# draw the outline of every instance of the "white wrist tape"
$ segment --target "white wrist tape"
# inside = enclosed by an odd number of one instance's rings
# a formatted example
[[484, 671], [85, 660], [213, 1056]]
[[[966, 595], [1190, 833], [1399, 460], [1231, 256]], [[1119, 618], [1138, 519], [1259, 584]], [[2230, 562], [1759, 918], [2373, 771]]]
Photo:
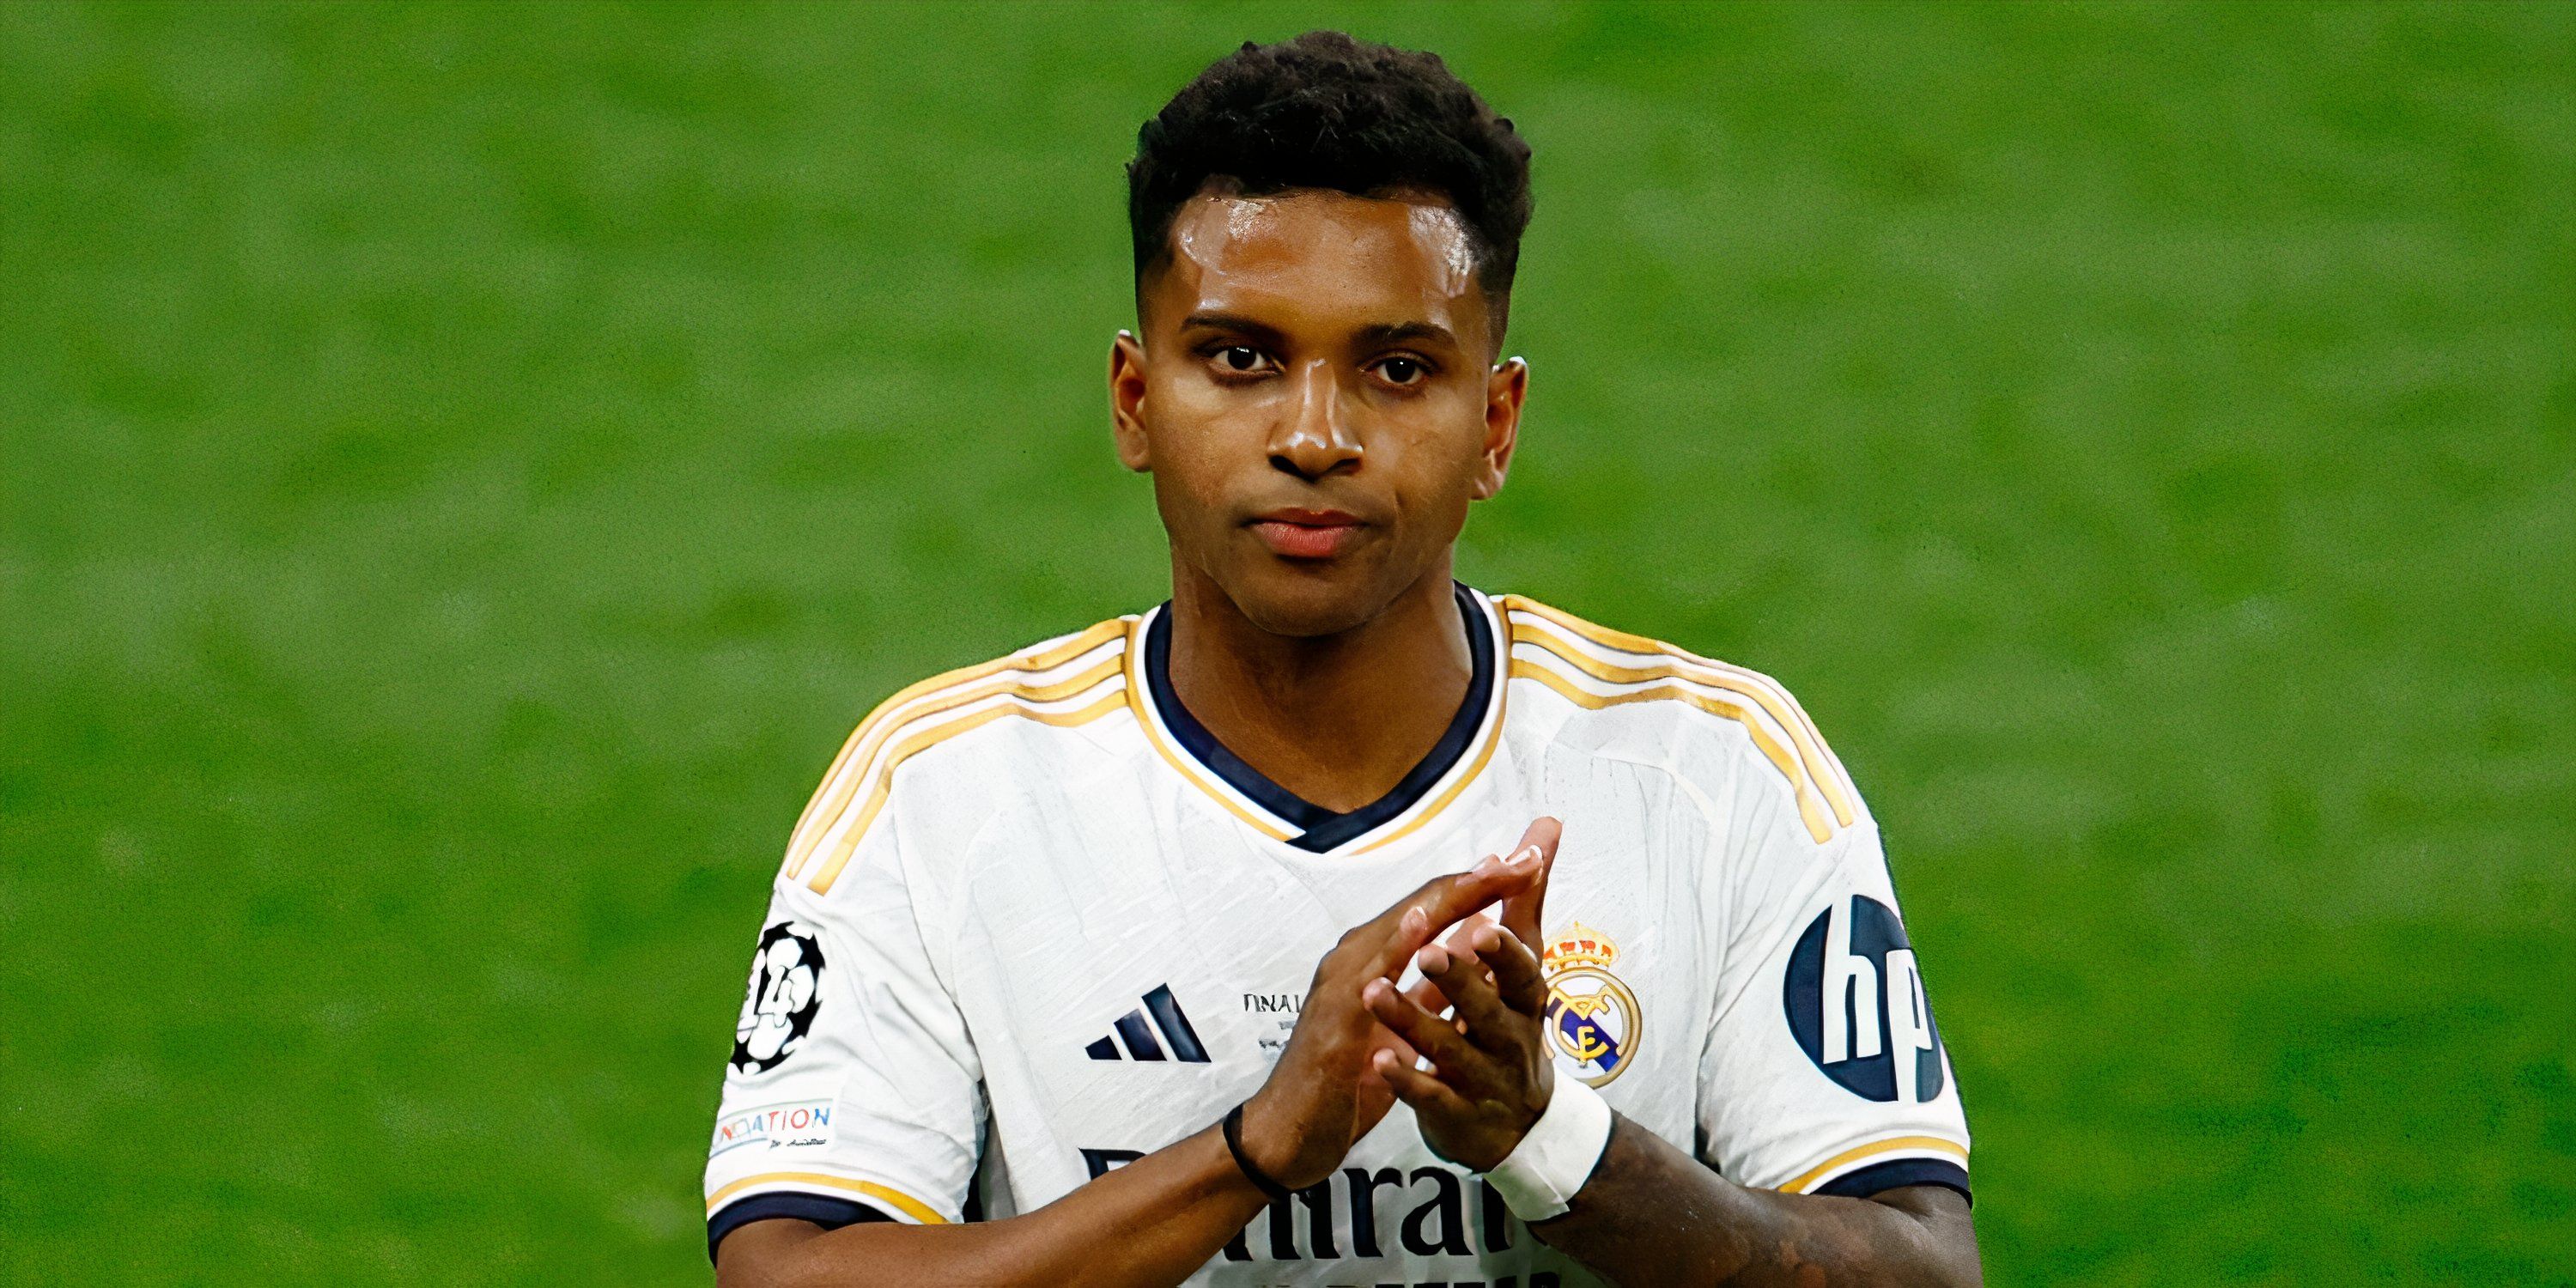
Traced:
[[1555, 1218], [1569, 1210], [1571, 1199], [1588, 1180], [1605, 1151], [1613, 1128], [1612, 1110], [1593, 1087], [1561, 1073], [1555, 1078], [1550, 1104], [1508, 1157], [1484, 1174], [1507, 1208], [1525, 1223]]

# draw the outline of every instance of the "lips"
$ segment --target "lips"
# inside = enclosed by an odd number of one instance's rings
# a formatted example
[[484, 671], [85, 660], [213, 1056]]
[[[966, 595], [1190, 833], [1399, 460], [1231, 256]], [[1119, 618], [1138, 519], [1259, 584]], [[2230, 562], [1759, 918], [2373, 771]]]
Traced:
[[1355, 516], [1334, 510], [1280, 509], [1260, 515], [1248, 526], [1277, 556], [1295, 559], [1324, 559], [1339, 554], [1357, 538], [1363, 526]]

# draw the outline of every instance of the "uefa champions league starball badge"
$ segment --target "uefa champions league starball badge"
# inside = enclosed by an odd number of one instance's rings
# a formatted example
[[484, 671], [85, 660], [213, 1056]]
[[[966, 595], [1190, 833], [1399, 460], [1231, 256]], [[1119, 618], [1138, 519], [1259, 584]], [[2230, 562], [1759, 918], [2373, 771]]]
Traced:
[[1543, 1023], [1557, 1051], [1574, 1064], [1574, 1073], [1595, 1089], [1615, 1080], [1633, 1061], [1642, 1033], [1642, 1010], [1633, 992], [1609, 970], [1619, 954], [1616, 946], [1606, 935], [1578, 922], [1547, 938], [1541, 966], [1549, 991]]
[[746, 998], [737, 1023], [736, 1040], [730, 1066], [736, 1076], [749, 1076], [770, 1070], [785, 1060], [810, 1030], [821, 1003], [820, 982], [825, 963], [816, 934], [791, 921], [774, 924], [765, 931], [754, 956]]

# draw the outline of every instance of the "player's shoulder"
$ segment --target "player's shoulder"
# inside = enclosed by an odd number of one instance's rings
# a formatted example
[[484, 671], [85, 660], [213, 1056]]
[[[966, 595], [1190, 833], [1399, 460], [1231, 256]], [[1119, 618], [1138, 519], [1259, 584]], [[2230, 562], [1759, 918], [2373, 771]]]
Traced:
[[1787, 687], [1769, 675], [1658, 640], [1598, 624], [1525, 596], [1505, 594], [1494, 601], [1502, 612], [1510, 646], [1509, 676], [1519, 690], [1540, 689], [1558, 700], [1558, 741], [1587, 743], [1607, 752], [1687, 771], [1688, 765], [1715, 762], [1740, 771], [1774, 777], [1788, 789], [1810, 834], [1821, 843], [1862, 816], [1858, 793], [1813, 721]]
[[1033, 762], [1096, 751], [1088, 736], [1102, 719], [1127, 711], [1127, 655], [1137, 615], [1124, 615], [1041, 641], [991, 660], [941, 673], [902, 688], [876, 705], [856, 726], [813, 794], [791, 838], [782, 877], [826, 892], [841, 863], [878, 824], [895, 799], [899, 770], [906, 791], [940, 796], [952, 815], [971, 812], [976, 800], [996, 797], [1029, 777]]

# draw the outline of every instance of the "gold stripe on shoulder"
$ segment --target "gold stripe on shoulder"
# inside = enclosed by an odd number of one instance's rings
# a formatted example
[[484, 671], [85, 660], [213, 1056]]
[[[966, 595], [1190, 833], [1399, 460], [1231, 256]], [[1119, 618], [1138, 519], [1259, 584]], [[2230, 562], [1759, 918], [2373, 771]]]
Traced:
[[817, 1172], [774, 1172], [744, 1177], [719, 1188], [707, 1201], [708, 1214], [711, 1218], [720, 1205], [733, 1195], [751, 1187], [773, 1184], [808, 1186], [817, 1185], [859, 1194], [886, 1202], [923, 1224], [944, 1225], [950, 1222], [928, 1204], [895, 1188], [872, 1182]]
[[[820, 864], [807, 885], [815, 894], [826, 894], [855, 853], [860, 842], [889, 799], [893, 774], [903, 762], [935, 745], [1004, 718], [1021, 718], [1056, 727], [1079, 726], [1125, 707], [1124, 691], [1111, 691], [1085, 706], [1069, 710], [1042, 710], [1019, 704], [1044, 700], [1033, 696], [1044, 690], [1030, 689], [1002, 694], [1005, 702], [913, 733], [890, 745], [869, 777], [871, 785], [854, 821], [840, 831], [838, 840], [818, 847], [812, 857]], [[1116, 674], [1113, 661], [1105, 675], [1095, 670], [1091, 689], [1103, 689]]]
[[[1670, 644], [1605, 627], [1516, 594], [1502, 597], [1507, 608], [1528, 616], [1513, 622], [1513, 641], [1522, 642], [1525, 630], [1552, 626], [1612, 651], [1669, 659], [1681, 669], [1673, 677], [1736, 693], [1754, 701], [1787, 734], [1839, 823], [1848, 827], [1856, 818], [1851, 789], [1838, 761], [1800, 705], [1783, 685], [1763, 674], [1689, 652]], [[1589, 663], [1610, 667], [1596, 659], [1567, 657], [1568, 661], [1590, 671]], [[1550, 649], [1564, 656], [1578, 651], [1571, 649]]]
[[1641, 702], [1665, 700], [1678, 701], [1745, 726], [1753, 734], [1756, 744], [1789, 782], [1803, 823], [1816, 843], [1823, 844], [1832, 838], [1832, 827], [1809, 782], [1783, 750], [1754, 724], [1750, 712], [1736, 705], [1697, 694], [1678, 684], [1666, 683], [1649, 688], [1607, 695], [1586, 691], [1547, 666], [1517, 658], [1510, 664], [1509, 677], [1534, 679], [1580, 707], [1597, 710]]
[[825, 775], [791, 835], [784, 874], [796, 878], [816, 841], [838, 820], [863, 783], [868, 765], [894, 731], [913, 720], [1013, 687], [1009, 678], [978, 685], [990, 677], [1046, 671], [1126, 634], [1125, 618], [1112, 618], [1037, 652], [1024, 652], [934, 676], [904, 688], [876, 706], [857, 726]]

